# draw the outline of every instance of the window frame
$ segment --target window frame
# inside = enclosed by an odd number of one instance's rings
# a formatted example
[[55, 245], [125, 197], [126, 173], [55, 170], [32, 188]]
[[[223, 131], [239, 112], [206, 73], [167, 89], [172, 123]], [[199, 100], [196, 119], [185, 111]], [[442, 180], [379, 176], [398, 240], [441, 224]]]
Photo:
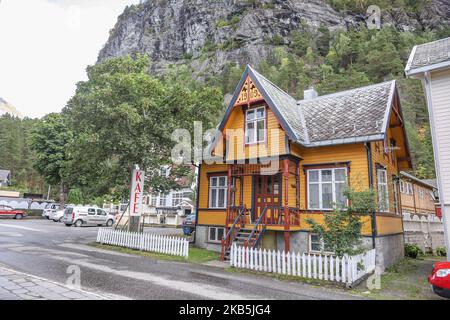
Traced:
[[[250, 108], [245, 111], [245, 133], [244, 135], [245, 145], [250, 145], [254, 144], [265, 143], [267, 139], [267, 109], [265, 105], [261, 106], [257, 106]], [[264, 132], [262, 138], [262, 140], [258, 140], [258, 123], [262, 121], [264, 125]], [[253, 124], [254, 127], [253, 132], [253, 140], [249, 140], [249, 127], [248, 129], [249, 124]], [[258, 118], [257, 114], [259, 109], [263, 109], [263, 116]], [[249, 112], [253, 112], [255, 115], [253, 119], [249, 120]]]
[[[320, 239], [319, 235], [314, 233], [309, 233], [308, 242], [309, 252], [312, 253], [316, 254], [319, 253], [323, 254], [327, 254], [331, 255], [335, 253], [336, 252], [331, 251], [327, 251], [325, 247], [326, 247], [325, 243], [323, 239], [324, 238]], [[312, 238], [313, 236], [317, 236], [319, 238], [320, 242], [320, 250], [314, 250], [312, 247], [313, 242]], [[318, 243], [316, 242], [315, 242], [316, 244]]]
[[[222, 229], [223, 232], [222, 235], [225, 236], [225, 227], [214, 226], [210, 226], [209, 228], [208, 226], [208, 237], [207, 235], [208, 242], [213, 243], [221, 243], [222, 239], [219, 239], [218, 236], [219, 233], [218, 232], [219, 229]], [[215, 239], [211, 239], [211, 229], [215, 229]]]
[[[226, 209], [227, 207], [227, 201], [228, 181], [228, 177], [225, 175], [214, 175], [216, 176], [211, 176], [209, 177], [208, 198], [208, 208], [211, 209]], [[219, 198], [219, 192], [224, 189], [224, 204], [223, 208], [218, 206]], [[217, 190], [217, 194], [216, 199], [214, 204], [212, 203], [213, 199], [212, 195], [213, 189]], [[220, 186], [219, 184], [220, 178], [224, 178], [225, 180], [225, 184], [224, 186]], [[213, 187], [213, 179], [217, 179], [217, 185]]]
[[[388, 172], [387, 168], [381, 167], [377, 168], [376, 172], [377, 178], [377, 183], [378, 203], [378, 208], [380, 212], [390, 212], [390, 206], [389, 191], [389, 187]], [[381, 207], [380, 188], [381, 186], [385, 186], [385, 207], [383, 208]], [[384, 172], [384, 174], [385, 182], [381, 183], [380, 184], [380, 179], [379, 172]]]
[[160, 192], [159, 195], [158, 206], [161, 207], [166, 207], [167, 205], [167, 198], [168, 194], [164, 194]]
[[[179, 205], [183, 200], [183, 192], [173, 192], [172, 195], [172, 206], [175, 207]], [[178, 203], [174, 203], [177, 201], [178, 201]]]
[[[313, 168], [306, 170], [307, 180], [306, 191], [307, 189], [307, 206], [308, 210], [314, 210], [331, 211], [335, 209], [336, 203], [336, 183], [345, 183], [348, 187], [348, 167], [331, 167], [329, 168]], [[323, 199], [322, 184], [324, 183], [331, 183], [332, 187], [332, 202], [334, 205], [330, 208], [323, 208]], [[319, 208], [314, 208], [310, 206], [311, 193], [310, 192], [310, 185], [312, 184], [319, 185]], [[322, 182], [322, 171], [329, 171], [330, 169], [332, 172], [332, 177], [331, 181]], [[336, 181], [335, 176], [336, 178], [335, 170], [345, 170], [345, 181]], [[317, 182], [311, 182], [310, 176], [313, 171], [318, 171], [318, 176], [319, 178]], [[346, 199], [345, 206], [348, 206], [348, 199]]]

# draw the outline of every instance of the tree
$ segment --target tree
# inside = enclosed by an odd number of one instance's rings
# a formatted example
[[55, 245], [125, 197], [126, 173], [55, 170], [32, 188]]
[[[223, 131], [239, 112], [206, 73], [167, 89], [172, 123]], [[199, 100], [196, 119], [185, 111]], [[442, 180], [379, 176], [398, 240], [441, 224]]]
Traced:
[[356, 191], [348, 187], [345, 192], [349, 205], [346, 207], [336, 207], [333, 212], [327, 213], [325, 215], [323, 224], [317, 222], [313, 219], [309, 218], [307, 222], [311, 227], [311, 231], [319, 236], [324, 242], [329, 250], [333, 251], [337, 256], [341, 257], [346, 254], [353, 255], [361, 252], [361, 248], [357, 247], [361, 244], [361, 234], [362, 224], [361, 217], [368, 215], [376, 210], [375, 192], [371, 189]]
[[[183, 78], [179, 79], [174, 71], [162, 78], [151, 77], [147, 72], [149, 64], [148, 57], [137, 56], [135, 59], [128, 56], [109, 60], [87, 68], [88, 80], [78, 84], [75, 96], [69, 101], [63, 112], [67, 118], [76, 138], [68, 147], [68, 161], [63, 171], [71, 185], [81, 188], [85, 196], [90, 199], [112, 193], [119, 197], [128, 197], [130, 173], [135, 163], [147, 172], [147, 185], [157, 192], [166, 192], [171, 189], [178, 188], [178, 178], [185, 175], [190, 169], [182, 166], [173, 166], [171, 160], [171, 151], [176, 142], [171, 139], [175, 129], [185, 129], [192, 133], [194, 120], [201, 121], [205, 129], [213, 127], [222, 108], [222, 94], [219, 89], [207, 86], [199, 87], [186, 85]], [[168, 178], [162, 177], [157, 173], [164, 164], [172, 167], [171, 174]]]
[[76, 204], [74, 205], [83, 204], [84, 202], [83, 195], [80, 189], [75, 188], [70, 190], [68, 194], [67, 202], [71, 204]]
[[60, 201], [63, 205], [67, 197], [68, 187], [66, 181], [64, 180], [62, 170], [67, 160], [66, 153], [66, 149], [73, 137], [72, 132], [67, 125], [67, 119], [61, 114], [52, 113], [46, 116], [34, 126], [32, 134], [32, 148], [36, 154], [35, 164], [34, 167], [44, 178], [48, 184], [60, 186]]

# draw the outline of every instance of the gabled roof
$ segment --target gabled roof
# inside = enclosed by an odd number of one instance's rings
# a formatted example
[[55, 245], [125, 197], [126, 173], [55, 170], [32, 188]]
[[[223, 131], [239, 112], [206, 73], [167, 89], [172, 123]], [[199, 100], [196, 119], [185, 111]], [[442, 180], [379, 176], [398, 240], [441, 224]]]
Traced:
[[405, 69], [405, 72], [408, 76], [432, 70], [446, 67], [450, 67], [450, 37], [443, 39], [415, 46], [412, 51], [408, 62]]
[[318, 97], [313, 99], [298, 101], [256, 71], [252, 67], [247, 65], [219, 127], [219, 131], [223, 131], [227, 121], [235, 105], [246, 79], [250, 77], [275, 115], [288, 136], [292, 141], [303, 146], [308, 147], [384, 140], [388, 126], [393, 99], [397, 93], [395, 80]]
[[323, 145], [330, 144], [379, 140], [383, 139], [384, 134], [386, 131], [393, 97], [395, 93], [395, 81], [390, 81], [382, 83], [359, 88], [328, 95], [318, 97], [314, 99], [299, 101], [299, 108], [302, 108], [305, 116], [308, 133], [311, 145]]
[[[437, 189], [436, 184], [436, 180], [424, 180], [418, 178], [413, 175], [408, 173], [404, 171], [400, 171], [400, 175], [408, 179], [416, 182], [416, 183], [424, 185], [432, 189]], [[430, 182], [433, 181], [434, 181], [434, 184]]]
[[1, 170], [0, 168], [0, 181], [4, 181], [8, 180], [11, 173], [10, 170]]
[[291, 139], [295, 141], [307, 142], [307, 137], [306, 128], [304, 122], [304, 118], [299, 108], [297, 108], [297, 101], [292, 97], [271, 82], [263, 76], [255, 71], [249, 64], [247, 66], [236, 89], [222, 121], [218, 127], [221, 132], [224, 128], [228, 118], [232, 111], [242, 87], [248, 76], [252, 79], [262, 96], [276, 116], [283, 128]]

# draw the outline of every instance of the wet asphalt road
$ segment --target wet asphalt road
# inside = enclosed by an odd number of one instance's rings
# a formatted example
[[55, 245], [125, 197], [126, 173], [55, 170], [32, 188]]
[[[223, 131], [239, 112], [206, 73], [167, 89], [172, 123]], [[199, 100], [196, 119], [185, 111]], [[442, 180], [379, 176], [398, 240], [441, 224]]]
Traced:
[[[67, 227], [63, 224], [45, 220], [24, 220], [20, 221], [0, 219], [0, 265], [19, 271], [64, 284], [73, 273], [67, 273], [75, 267], [80, 269], [82, 288], [91, 292], [108, 295], [116, 299], [227, 299], [235, 300], [254, 299], [355, 299], [358, 298], [342, 291], [315, 287], [300, 283], [281, 281], [262, 276], [226, 272], [222, 268], [204, 265], [163, 261], [103, 250], [87, 246], [87, 243], [95, 241], [98, 227], [77, 228]], [[174, 235], [181, 230], [161, 228], [147, 228], [145, 232]]]

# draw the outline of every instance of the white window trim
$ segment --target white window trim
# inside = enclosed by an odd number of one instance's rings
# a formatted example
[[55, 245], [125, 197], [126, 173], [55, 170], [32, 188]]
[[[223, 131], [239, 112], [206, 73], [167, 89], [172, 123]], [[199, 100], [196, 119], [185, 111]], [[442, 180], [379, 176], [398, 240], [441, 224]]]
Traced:
[[310, 233], [308, 238], [309, 246], [309, 252], [313, 253], [317, 253], [330, 254], [330, 255], [335, 253], [331, 251], [325, 251], [325, 244], [322, 238], [321, 241], [321, 245], [320, 243], [321, 250], [317, 251], [312, 249], [312, 236], [317, 236], [317, 234], [311, 233]]
[[[215, 209], [225, 209], [227, 206], [227, 197], [228, 181], [228, 177], [226, 176], [214, 176], [209, 178], [209, 199], [208, 208]], [[222, 207], [217, 206], [218, 201], [219, 197], [217, 195], [216, 199], [216, 203], [214, 205], [212, 202], [212, 189], [221, 190], [221, 189], [225, 190], [224, 202], [224, 206]], [[213, 179], [216, 178], [219, 182], [219, 178], [225, 178], [225, 186], [212, 186], [212, 179]]]
[[213, 243], [220, 243], [222, 239], [211, 239], [210, 237], [211, 233], [210, 235], [210, 229], [216, 229], [216, 236], [217, 238], [218, 230], [219, 229], [223, 229], [223, 234], [225, 237], [225, 229], [224, 227], [220, 227], [210, 226], [212, 227], [208, 227], [208, 242]]
[[[175, 207], [179, 205], [183, 200], [183, 192], [173, 192], [172, 195], [172, 206]], [[177, 201], [179, 203], [174, 203]]]
[[[389, 212], [390, 209], [389, 194], [388, 182], [387, 169], [382, 168], [384, 169], [379, 168], [378, 170], [377, 168], [377, 184], [378, 196], [379, 208], [380, 212]], [[385, 202], [386, 208], [381, 209], [381, 201], [380, 186], [385, 186]], [[384, 172], [385, 181], [384, 183], [380, 183], [379, 174], [379, 172]]]
[[[267, 126], [266, 119], [266, 113], [267, 111], [265, 106], [260, 106], [262, 107], [257, 107], [246, 110], [245, 125], [245, 144], [251, 144], [264, 143], [266, 140], [267, 131], [266, 126]], [[258, 138], [258, 133], [257, 124], [259, 121], [263, 121], [264, 125], [264, 130], [263, 139], [259, 141], [257, 140]], [[252, 141], [248, 141], [248, 125], [249, 123], [253, 123], [254, 127], [253, 135], [253, 139]], [[248, 114], [251, 110], [255, 112], [255, 118], [251, 120], [248, 120]], [[264, 109], [264, 113], [262, 117], [257, 118], [256, 116], [258, 112], [259, 109]]]
[[[332, 183], [332, 198], [333, 196], [332, 202], [336, 205], [336, 193], [335, 186], [336, 182], [335, 177], [335, 169], [345, 169], [345, 173], [346, 179], [345, 183], [347, 183], [348, 177], [348, 172], [347, 167], [337, 167], [335, 168], [312, 169], [307, 170], [307, 192], [308, 202], [307, 204], [308, 210], [316, 210], [331, 211], [335, 208], [323, 208], [322, 193], [322, 176], [321, 171], [332, 170], [332, 181], [326, 182], [324, 183]], [[319, 208], [311, 208], [310, 205], [310, 187], [309, 189], [310, 184], [319, 184]], [[319, 171], [319, 182], [310, 182], [310, 173], [314, 171]], [[348, 205], [348, 198], [345, 204]], [[339, 184], [343, 181], [338, 181]]]

